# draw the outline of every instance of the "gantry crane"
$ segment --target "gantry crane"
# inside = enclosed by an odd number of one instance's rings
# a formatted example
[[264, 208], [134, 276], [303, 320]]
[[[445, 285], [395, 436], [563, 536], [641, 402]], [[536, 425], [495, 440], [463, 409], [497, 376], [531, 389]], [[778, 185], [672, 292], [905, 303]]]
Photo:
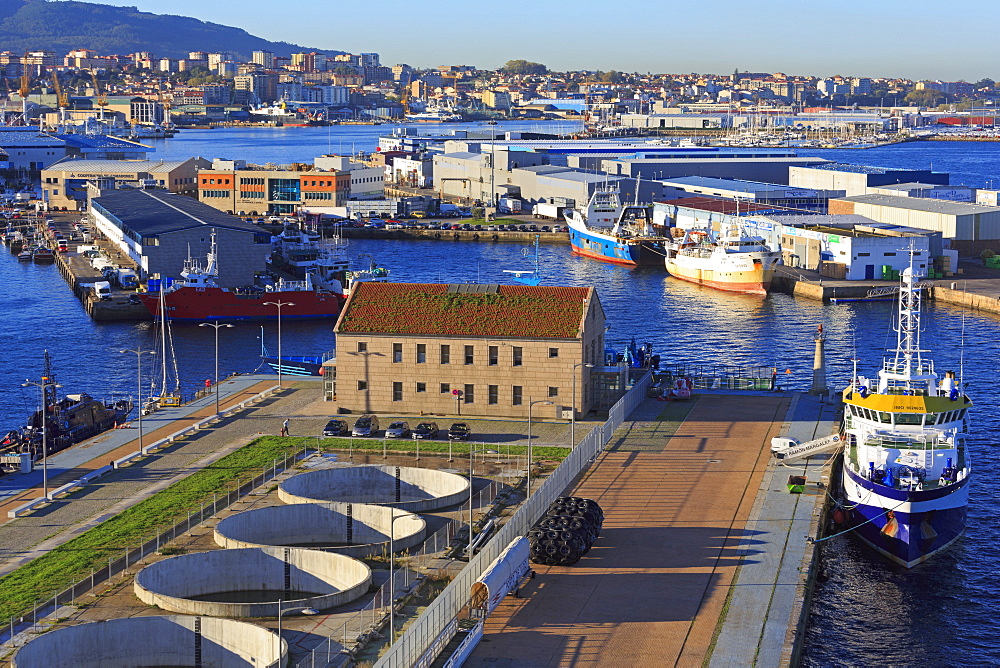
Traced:
[[99, 119], [102, 123], [104, 120], [104, 110], [108, 103], [108, 97], [107, 92], [101, 93], [98, 80], [95, 72], [92, 70], [90, 73], [93, 82], [96, 102], [99, 107]]
[[59, 83], [58, 75], [54, 70], [52, 73], [52, 78], [53, 86], [55, 90], [57, 98], [57, 104], [59, 108], [59, 125], [64, 126], [66, 122], [66, 110], [69, 106], [68, 98], [68, 94], [63, 92]]

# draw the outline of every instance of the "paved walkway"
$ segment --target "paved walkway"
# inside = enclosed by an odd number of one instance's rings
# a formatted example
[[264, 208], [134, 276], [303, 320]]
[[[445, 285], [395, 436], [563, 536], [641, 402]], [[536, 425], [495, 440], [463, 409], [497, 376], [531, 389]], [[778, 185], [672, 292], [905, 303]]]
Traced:
[[598, 501], [605, 510], [604, 530], [591, 552], [573, 567], [534, 566], [539, 576], [530, 582], [519, 599], [507, 598], [489, 619], [484, 639], [467, 666], [658, 665], [701, 666], [709, 656], [714, 634], [740, 562], [757, 560], [759, 530], [747, 527], [754, 501], [769, 461], [769, 438], [779, 433], [790, 400], [784, 397], [701, 395], [680, 427], [657, 419], [665, 404], [647, 400], [616, 433], [609, 448], [572, 492]]
[[[817, 483], [825, 482], [826, 465], [831, 455], [821, 455], [786, 466], [776, 459], [770, 460], [745, 530], [754, 538], [741, 544], [744, 554], [756, 554], [756, 558], [744, 560], [733, 588], [731, 601], [709, 665], [717, 668], [755, 665], [764, 666], [793, 665], [796, 635], [802, 627], [800, 617], [805, 607], [804, 595], [813, 551], [807, 540], [822, 509], [825, 492]], [[793, 402], [781, 433], [804, 442], [833, 433], [837, 405], [812, 396], [798, 395]], [[787, 487], [788, 475], [803, 475], [809, 480], [804, 494], [789, 494]]]
[[[321, 398], [321, 383], [314, 381], [287, 381], [284, 394], [264, 401], [231, 418], [224, 419], [211, 428], [200, 431], [130, 466], [111, 472], [72, 496], [59, 499], [26, 516], [0, 524], [0, 574], [5, 573], [95, 525], [159, 489], [249, 442], [260, 433], [277, 434], [283, 419]], [[190, 423], [214, 413], [214, 398], [206, 405], [192, 407], [194, 412], [177, 418], [178, 422], [162, 424], [163, 435], [167, 435]], [[104, 465], [117, 451], [105, 451], [98, 459], [81, 463], [62, 474], [68, 481], [78, 477], [83, 470], [92, 470]], [[261, 383], [259, 377], [256, 384], [247, 386], [239, 393], [230, 395], [230, 402], [238, 403], [246, 398], [243, 393], [250, 392], [250, 396], [275, 383], [270, 379]], [[37, 487], [25, 490], [8, 502], [8, 506], [18, 505], [41, 494]], [[125, 444], [116, 446], [123, 456], [138, 448], [126, 439]], [[7, 519], [5, 507], [0, 506], [2, 521]]]

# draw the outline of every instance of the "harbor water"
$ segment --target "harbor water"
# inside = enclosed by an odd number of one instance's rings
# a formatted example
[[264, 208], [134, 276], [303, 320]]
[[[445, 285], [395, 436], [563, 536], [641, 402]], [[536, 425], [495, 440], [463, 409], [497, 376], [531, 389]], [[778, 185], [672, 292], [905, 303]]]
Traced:
[[[822, 544], [821, 574], [812, 603], [803, 660], [805, 665], [1000, 665], [993, 620], [1000, 617], [1000, 588], [993, 575], [1000, 562], [994, 504], [1000, 503], [1000, 481], [988, 473], [999, 464], [993, 443], [1000, 428], [1000, 395], [994, 375], [1000, 319], [931, 303], [925, 305], [923, 342], [941, 371], [961, 368], [976, 406], [971, 447], [975, 470], [967, 533], [952, 549], [908, 572], [871, 553], [847, 536]], [[573, 256], [565, 245], [540, 247], [543, 285], [596, 286], [610, 326], [606, 339], [617, 348], [629, 342], [650, 343], [665, 362], [771, 366], [777, 369], [779, 386], [803, 390], [811, 384], [812, 336], [820, 323], [827, 334], [828, 377], [839, 389], [849, 380], [854, 356], [861, 374], [874, 375], [886, 349], [895, 346], [893, 302], [832, 305], [776, 294], [763, 298], [725, 294], [672, 279], [660, 268], [630, 269]], [[0, 256], [0, 289], [6, 310], [0, 328], [5, 353], [0, 358], [0, 428], [18, 427], [38, 404], [38, 388], [20, 386], [26, 379], [39, 380], [43, 350], [50, 350], [61, 393], [86, 391], [99, 399], [117, 393], [135, 396], [137, 355], [119, 350], [157, 348], [160, 338], [153, 323], [94, 323], [53, 266], [20, 264], [12, 254]], [[391, 271], [390, 279], [407, 282], [510, 283], [506, 269], [532, 269], [535, 249], [527, 244], [381, 240], [353, 240], [348, 248], [350, 256], [370, 255]], [[371, 150], [386, 127], [349, 127], [186, 131], [160, 145], [156, 157], [226, 157], [258, 162], [308, 161], [317, 154], [340, 151], [341, 138], [355, 149]], [[949, 170], [949, 163], [973, 171], [952, 180], [981, 186], [1000, 171], [1000, 158], [987, 156], [992, 144], [928, 142], [864, 151], [812, 151], [825, 157], [866, 164]], [[184, 393], [192, 393], [214, 377], [215, 330], [194, 325], [173, 325], [166, 372], [173, 377], [175, 363]], [[218, 333], [220, 374], [259, 370], [262, 338], [270, 353], [277, 353], [277, 323], [239, 323]], [[283, 354], [316, 354], [333, 348], [333, 319], [282, 323]], [[163, 374], [163, 358], [143, 357], [143, 396]]]

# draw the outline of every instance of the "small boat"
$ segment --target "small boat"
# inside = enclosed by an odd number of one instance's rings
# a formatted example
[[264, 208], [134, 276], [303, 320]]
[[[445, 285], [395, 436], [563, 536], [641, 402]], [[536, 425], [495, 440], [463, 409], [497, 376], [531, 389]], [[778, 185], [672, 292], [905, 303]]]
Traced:
[[965, 394], [961, 375], [949, 370], [941, 378], [920, 344], [921, 296], [911, 250], [911, 265], [902, 272], [897, 315], [897, 345], [893, 357], [885, 359], [876, 379], [859, 376], [856, 367], [850, 384], [843, 392], [844, 413], [843, 440], [845, 444], [840, 506], [836, 512], [860, 539], [890, 560], [910, 569], [953, 544], [964, 533], [973, 463], [965, 441], [972, 402]]
[[32, 252], [32, 258], [34, 263], [39, 264], [52, 264], [55, 260], [55, 255], [52, 250], [46, 247], [36, 247]]
[[23, 250], [17, 254], [17, 258], [19, 262], [28, 263], [33, 262], [33, 252], [30, 250]]

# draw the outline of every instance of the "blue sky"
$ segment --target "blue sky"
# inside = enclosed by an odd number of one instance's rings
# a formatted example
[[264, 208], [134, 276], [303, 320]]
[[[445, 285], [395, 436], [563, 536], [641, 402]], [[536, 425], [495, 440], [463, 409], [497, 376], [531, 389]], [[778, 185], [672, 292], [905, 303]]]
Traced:
[[892, 0], [862, 0], [781, 2], [774, 0], [704, 2], [696, 0], [658, 2], [633, 0], [506, 0], [502, 2], [399, 0], [294, 0], [285, 3], [274, 0], [101, 0], [102, 4], [138, 7], [141, 11], [178, 14], [242, 28], [263, 38], [351, 52], [379, 52], [385, 65], [402, 62], [421, 67], [460, 63], [494, 69], [510, 59], [521, 58], [543, 63], [553, 69], [615, 69], [627, 71], [730, 73], [734, 70], [817, 75], [878, 76], [975, 81], [986, 76], [1000, 81], [995, 25], [1000, 17], [1000, 2], [971, 0], [953, 4]]

